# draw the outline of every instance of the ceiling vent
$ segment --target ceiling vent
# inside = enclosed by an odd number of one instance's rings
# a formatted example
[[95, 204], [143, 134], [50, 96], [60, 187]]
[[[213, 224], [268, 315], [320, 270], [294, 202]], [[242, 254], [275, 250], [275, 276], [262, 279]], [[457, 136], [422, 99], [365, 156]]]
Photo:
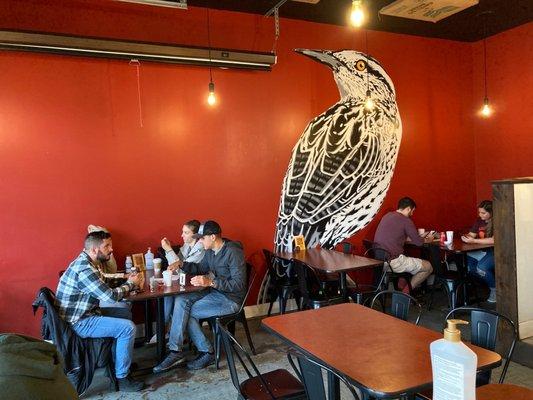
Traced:
[[381, 14], [392, 16], [431, 22], [437, 22], [441, 20], [465, 9], [478, 4], [479, 0], [397, 0], [389, 5], [382, 8], [379, 12]]

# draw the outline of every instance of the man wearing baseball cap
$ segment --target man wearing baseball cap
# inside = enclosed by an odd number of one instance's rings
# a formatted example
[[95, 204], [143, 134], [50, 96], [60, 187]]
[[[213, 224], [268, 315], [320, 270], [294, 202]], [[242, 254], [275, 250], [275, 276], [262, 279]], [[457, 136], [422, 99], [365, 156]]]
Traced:
[[238, 311], [244, 298], [247, 287], [246, 266], [242, 247], [240, 243], [222, 237], [220, 225], [216, 221], [208, 220], [201, 225], [195, 237], [202, 243], [206, 251], [203, 259], [198, 263], [194, 263], [178, 261], [168, 266], [172, 270], [179, 269], [186, 273], [195, 275], [191, 280], [191, 285], [206, 287], [203, 291], [176, 296], [172, 316], [172, 320], [169, 338], [169, 353], [165, 359], [153, 369], [155, 373], [163, 372], [186, 362], [186, 358], [183, 352], [183, 341], [185, 332], [189, 333], [190, 338], [198, 349], [199, 353], [195, 359], [187, 363], [188, 369], [200, 369], [206, 367], [214, 362], [214, 353], [212, 345], [205, 336], [199, 323], [200, 319], [221, 315], [225, 315]]

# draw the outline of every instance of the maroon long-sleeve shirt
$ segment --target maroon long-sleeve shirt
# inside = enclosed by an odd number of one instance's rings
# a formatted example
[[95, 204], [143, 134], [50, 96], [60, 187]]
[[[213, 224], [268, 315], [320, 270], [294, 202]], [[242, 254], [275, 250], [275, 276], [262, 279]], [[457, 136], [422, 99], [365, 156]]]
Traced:
[[405, 240], [409, 237], [414, 245], [421, 246], [424, 242], [418, 233], [416, 227], [411, 219], [396, 211], [392, 211], [383, 216], [377, 228], [374, 238], [374, 241], [379, 247], [389, 251], [392, 260], [396, 258], [403, 253]]

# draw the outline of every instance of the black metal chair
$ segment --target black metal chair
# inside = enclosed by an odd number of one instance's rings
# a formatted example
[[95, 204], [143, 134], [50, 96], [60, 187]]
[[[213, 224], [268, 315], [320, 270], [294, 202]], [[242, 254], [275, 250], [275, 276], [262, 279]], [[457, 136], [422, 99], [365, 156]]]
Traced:
[[43, 287], [39, 291], [32, 305], [34, 315], [41, 306], [43, 310], [41, 325], [41, 335], [43, 340], [51, 340], [63, 358], [64, 373], [76, 389], [79, 395], [83, 394], [91, 384], [96, 368], [106, 367], [106, 375], [110, 378], [112, 390], [118, 390], [118, 385], [115, 375], [115, 369], [112, 351], [114, 338], [80, 338], [70, 325], [61, 318], [57, 309], [55, 293], [47, 287]]
[[[219, 336], [221, 337], [227, 359], [231, 380], [238, 393], [238, 399], [242, 400], [246, 399], [253, 400], [273, 400], [306, 399], [305, 390], [301, 382], [288, 371], [284, 369], [278, 369], [265, 373], [261, 373], [256, 366], [250, 356], [233, 336], [220, 324], [218, 327]], [[235, 359], [238, 359], [247, 376], [244, 381], [240, 382]]]
[[254, 268], [250, 263], [246, 263], [248, 280], [248, 288], [242, 303], [238, 311], [234, 313], [202, 319], [199, 321], [200, 323], [207, 322], [211, 328], [213, 335], [213, 339], [215, 350], [215, 365], [218, 370], [221, 353], [221, 338], [217, 327], [220, 325], [227, 326], [230, 331], [235, 332], [235, 322], [239, 322], [243, 325], [250, 349], [255, 356], [256, 352], [251, 337], [244, 310], [245, 305], [251, 289], [256, 278], [257, 274]]
[[283, 265], [283, 261], [277, 257], [270, 251], [266, 249], [262, 249], [266, 260], [266, 264], [268, 269], [269, 281], [275, 292], [275, 298], [271, 299], [268, 311], [268, 316], [270, 316], [274, 302], [277, 300], [279, 304], [280, 315], [286, 313], [286, 307], [287, 301], [292, 295], [296, 300], [297, 307], [300, 308], [299, 301], [300, 297], [298, 291], [298, 283], [296, 278], [292, 278], [287, 275], [287, 269]]
[[335, 304], [339, 304], [344, 302], [343, 297], [337, 292], [330, 292], [327, 287], [323, 287], [322, 283], [318, 277], [314, 269], [303, 262], [296, 259], [292, 260], [298, 279], [299, 291], [302, 299], [301, 302], [301, 309], [314, 309]]
[[448, 305], [449, 309], [454, 309], [457, 304], [457, 298], [458, 290], [464, 281], [462, 274], [458, 271], [449, 270], [446, 263], [441, 262], [440, 255], [440, 249], [436, 246], [429, 246], [428, 252], [429, 251], [428, 257], [433, 268], [435, 279], [431, 289], [429, 302], [427, 308], [429, 312], [433, 303], [435, 288], [439, 285], [445, 289], [448, 299]]
[[[294, 350], [289, 350], [288, 357], [290, 363], [304, 384], [308, 400], [324, 400], [328, 399], [324, 382], [323, 372], [328, 373], [328, 392], [333, 393], [338, 389], [330, 387], [333, 383], [332, 377], [334, 377], [343, 383], [347, 388], [353, 397], [353, 399], [359, 400], [359, 396], [354, 386], [348, 381], [346, 377], [338, 373], [326, 365], [322, 363], [310, 358], [303, 354]], [[299, 372], [292, 358], [295, 357], [299, 366]]]
[[[511, 329], [513, 333], [513, 338], [508, 346], [504, 356], [505, 360], [501, 374], [498, 383], [500, 384], [504, 382], [508, 367], [513, 354], [518, 334], [514, 322], [507, 317], [495, 311], [471, 307], [458, 307], [450, 311], [446, 316], [444, 322], [444, 327], [447, 327], [447, 320], [461, 315], [470, 314], [470, 335], [471, 343], [478, 346], [495, 352], [497, 345], [497, 340], [500, 322], [504, 321], [500, 329]], [[478, 372], [476, 378], [476, 386], [482, 386], [490, 383], [492, 370], [486, 371]], [[418, 400], [429, 400], [433, 397], [431, 390], [421, 393], [417, 393], [415, 399]]]
[[386, 250], [382, 248], [377, 244], [364, 238], [363, 243], [366, 250], [375, 249], [375, 256], [372, 258], [378, 259], [383, 261], [386, 269], [386, 283], [392, 282], [394, 290], [399, 290], [398, 283], [400, 279], [404, 279], [409, 289], [409, 293], [413, 293], [413, 289], [411, 285], [411, 281], [412, 275], [407, 272], [401, 272], [401, 273], [393, 271], [390, 265], [391, 258], [390, 253]]
[[[364, 304], [368, 299], [373, 297], [375, 294], [384, 289], [387, 270], [387, 267], [384, 262], [381, 268], [377, 267], [371, 269], [372, 275], [372, 283], [368, 284], [362, 284], [355, 282], [356, 286], [348, 289], [350, 296], [355, 303], [360, 304]], [[385, 250], [375, 247], [374, 247], [367, 250], [364, 254], [365, 257], [381, 260], [383, 260], [387, 254]]]
[[[402, 292], [389, 290], [385, 290], [378, 293], [373, 297], [370, 304], [370, 308], [374, 309], [375, 303], [378, 302], [381, 304], [381, 311], [400, 319], [408, 321], [410, 306], [412, 305], [416, 306], [417, 310], [416, 317], [414, 321], [415, 326], [419, 324], [420, 319], [422, 312], [422, 306], [415, 298]], [[390, 303], [390, 307], [386, 306]]]
[[[471, 307], [458, 307], [450, 311], [445, 318], [445, 325], [448, 318], [456, 318], [456, 314], [470, 314], [470, 321], [471, 335], [470, 340], [472, 344], [492, 351], [496, 351], [498, 340], [498, 331], [505, 329], [512, 329], [512, 339], [503, 355], [505, 359], [500, 377], [498, 383], [503, 383], [506, 375], [509, 364], [513, 354], [516, 342], [518, 336], [516, 327], [513, 321], [509, 318], [495, 311]], [[479, 386], [489, 383], [491, 376], [491, 371], [485, 371], [477, 374], [476, 384]]]

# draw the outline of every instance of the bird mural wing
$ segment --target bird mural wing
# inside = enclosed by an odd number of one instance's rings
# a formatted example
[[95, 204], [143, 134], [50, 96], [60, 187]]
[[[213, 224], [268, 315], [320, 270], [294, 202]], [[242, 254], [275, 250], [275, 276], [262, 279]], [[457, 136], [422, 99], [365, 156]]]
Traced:
[[[345, 51], [341, 54], [329, 52], [330, 62], [324, 62], [325, 52], [318, 53], [321, 61], [332, 67], [341, 95], [341, 100], [309, 123], [293, 150], [283, 184], [277, 223], [275, 244], [277, 250], [290, 250], [293, 235], [305, 236], [307, 246], [312, 247], [319, 243], [328, 248], [351, 236], [371, 221], [382, 203], [390, 183], [401, 138], [401, 123], [395, 101], [392, 83], [378, 75], [380, 68], [373, 69], [373, 90], [376, 107], [371, 111], [365, 109], [365, 80], [358, 84], [356, 77], [349, 82], [350, 55], [354, 64], [364, 55], [354, 51]], [[371, 79], [367, 76], [367, 86]]]

